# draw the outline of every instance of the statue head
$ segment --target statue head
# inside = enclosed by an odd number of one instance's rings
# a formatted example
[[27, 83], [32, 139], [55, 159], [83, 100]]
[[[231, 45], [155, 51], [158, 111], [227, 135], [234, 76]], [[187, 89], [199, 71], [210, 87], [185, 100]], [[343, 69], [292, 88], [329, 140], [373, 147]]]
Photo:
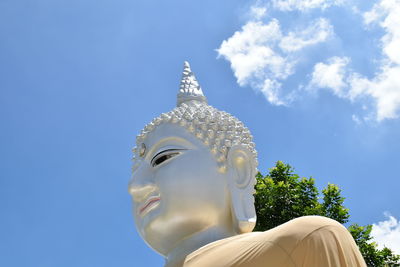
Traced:
[[133, 150], [134, 160], [132, 178], [129, 185], [129, 191], [133, 199], [133, 212], [137, 229], [139, 233], [149, 246], [161, 254], [166, 255], [183, 240], [194, 237], [199, 233], [228, 236], [252, 231], [255, 225], [256, 218], [253, 195], [257, 165], [257, 155], [250, 131], [238, 119], [226, 112], [220, 111], [209, 105], [188, 63], [185, 62], [176, 108], [169, 112], [162, 114], [144, 127], [136, 139], [136, 146]]

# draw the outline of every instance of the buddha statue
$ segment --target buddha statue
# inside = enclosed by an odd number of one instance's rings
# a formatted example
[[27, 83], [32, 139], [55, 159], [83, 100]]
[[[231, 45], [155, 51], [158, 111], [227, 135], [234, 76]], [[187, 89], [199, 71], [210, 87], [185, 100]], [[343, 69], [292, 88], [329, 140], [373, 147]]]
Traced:
[[224, 111], [220, 111], [209, 105], [188, 63], [186, 61], [177, 98], [177, 107], [171, 111], [160, 115], [147, 125], [136, 138], [136, 146], [133, 150], [134, 160], [132, 177], [128, 187], [133, 200], [133, 214], [138, 233], [147, 244], [166, 259], [166, 267], [216, 267], [239, 266], [265, 267], [290, 266], [366, 266], [352, 237], [342, 225], [330, 219], [317, 216], [309, 216], [296, 219], [265, 232], [252, 232], [256, 222], [253, 194], [257, 169], [257, 153], [249, 129], [235, 117]]

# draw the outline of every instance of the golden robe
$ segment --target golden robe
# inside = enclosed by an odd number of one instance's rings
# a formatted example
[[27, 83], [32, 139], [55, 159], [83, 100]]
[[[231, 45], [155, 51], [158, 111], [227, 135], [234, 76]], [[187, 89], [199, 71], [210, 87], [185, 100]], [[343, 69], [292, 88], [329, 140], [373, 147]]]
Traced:
[[235, 236], [213, 242], [202, 247], [188, 255], [182, 264], [183, 267], [298, 267], [302, 266], [307, 267], [357, 267], [366, 266], [365, 262], [354, 240], [346, 228], [337, 222], [328, 218], [317, 216], [307, 216], [295, 219], [281, 225], [265, 232], [254, 232]]

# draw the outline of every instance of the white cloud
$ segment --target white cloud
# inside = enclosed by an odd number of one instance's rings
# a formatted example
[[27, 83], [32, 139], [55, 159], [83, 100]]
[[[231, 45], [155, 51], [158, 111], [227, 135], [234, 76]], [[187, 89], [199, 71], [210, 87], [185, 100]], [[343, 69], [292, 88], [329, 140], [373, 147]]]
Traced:
[[284, 11], [290, 11], [297, 10], [304, 11], [317, 8], [324, 9], [325, 9], [331, 6], [337, 5], [341, 5], [343, 2], [343, 0], [272, 0], [272, 3], [273, 7], [279, 10]]
[[381, 0], [379, 3], [375, 4], [371, 11], [364, 13], [364, 22], [367, 24], [372, 24], [377, 23], [384, 29], [386, 33], [381, 40], [384, 54], [388, 57], [389, 60], [396, 64], [400, 64], [400, 18], [399, 14], [400, 10], [400, 0]]
[[379, 71], [376, 76], [371, 79], [366, 78], [356, 73], [351, 74], [349, 80], [351, 88], [350, 93], [350, 97], [353, 101], [359, 97], [370, 96], [376, 101], [376, 117], [377, 121], [396, 118], [399, 116], [400, 108], [400, 15], [400, 0], [382, 0], [373, 7], [369, 12], [364, 13], [364, 22], [368, 25], [373, 24], [377, 24], [384, 29], [385, 33], [381, 40], [381, 44], [383, 57]]
[[325, 41], [333, 32], [332, 27], [326, 19], [318, 19], [311, 22], [311, 26], [302, 29], [290, 31], [287, 35], [282, 33], [280, 24], [277, 19], [272, 19], [268, 24], [261, 21], [250, 21], [242, 27], [241, 31], [237, 31], [228, 39], [223, 41], [218, 51], [219, 56], [223, 57], [230, 62], [239, 85], [244, 86], [249, 85], [255, 89], [263, 93], [269, 102], [276, 105], [285, 105], [289, 98], [282, 96], [280, 90], [282, 82], [294, 73], [294, 68], [297, 62], [297, 53], [305, 48]]
[[377, 76], [370, 80], [357, 74], [353, 74], [350, 79], [351, 88], [349, 97], [353, 100], [362, 97], [371, 97], [375, 101], [376, 109], [376, 120], [381, 121], [385, 119], [393, 119], [399, 117], [400, 105], [400, 66], [391, 67], [389, 66], [383, 66], [381, 72]]
[[270, 22], [271, 23], [265, 24], [259, 21], [257, 22], [252, 21], [243, 26], [241, 31], [235, 32], [233, 36], [223, 42], [218, 50], [219, 55], [224, 57], [231, 62], [232, 67], [238, 80], [238, 83], [242, 86], [247, 84], [250, 78], [260, 76], [266, 67], [275, 77], [286, 77], [290, 72], [290, 67], [287, 63], [284, 57], [280, 56], [274, 49], [275, 43], [282, 38], [279, 22], [275, 19]]
[[361, 120], [357, 115], [353, 114], [352, 116], [352, 120], [358, 125], [359, 125], [363, 122]]
[[[370, 78], [364, 77], [359, 73], [349, 70], [346, 66], [349, 62], [349, 58], [339, 58], [335, 57], [328, 60], [328, 65], [322, 62], [315, 64], [309, 87], [329, 88], [336, 96], [349, 99], [353, 102], [359, 102], [368, 99], [372, 99], [375, 104], [375, 109], [372, 113], [376, 121], [398, 118], [400, 111], [400, 15], [400, 0], [381, 0], [379, 3], [375, 4], [371, 10], [363, 14], [364, 22], [367, 26], [376, 24], [382, 27], [385, 33], [381, 40], [382, 58], [379, 64], [379, 70], [374, 77]], [[364, 120], [372, 116], [368, 113]]]
[[[346, 36], [336, 36], [332, 24], [325, 18], [318, 18], [309, 21], [308, 25], [304, 25], [303, 20], [296, 20], [301, 23], [281, 23], [276, 17], [265, 23], [267, 7], [274, 14], [273, 10], [303, 12], [312, 9], [324, 9], [334, 6], [345, 4], [343, 0], [273, 0], [268, 4], [261, 5], [258, 1], [250, 10], [250, 20], [238, 31], [229, 38], [223, 41], [218, 50], [218, 56], [224, 58], [229, 61], [239, 86], [249, 86], [264, 95], [270, 103], [277, 105], [287, 105], [294, 101], [303, 88], [314, 91], [319, 88], [329, 89], [336, 96], [348, 100], [352, 103], [368, 107], [361, 116], [354, 114], [353, 119], [356, 123], [374, 120], [379, 122], [388, 119], [399, 118], [400, 112], [400, 0], [378, 0], [369, 12], [362, 13], [356, 6], [349, 6], [354, 10], [359, 10], [355, 13], [360, 19], [360, 23], [364, 22], [366, 32], [373, 27], [380, 27], [383, 31], [383, 35], [380, 41], [381, 58], [376, 61], [378, 71], [371, 77], [367, 77], [350, 68], [350, 64], [358, 65], [350, 55], [339, 57], [330, 54], [320, 62], [315, 62], [308, 82], [297, 77], [288, 81], [289, 77], [296, 73], [299, 63], [307, 63], [311, 58], [303, 59], [305, 49], [314, 49], [313, 54], [319, 57], [336, 45], [332, 42], [328, 44], [329, 48], [324, 51], [318, 50], [316, 45], [334, 40], [346, 43]], [[312, 17], [316, 14], [307, 13], [305, 17]], [[286, 12], [282, 17], [287, 18]], [[375, 44], [372, 37], [371, 44]]]
[[343, 97], [347, 97], [346, 92], [344, 91], [348, 84], [344, 81], [345, 75], [346, 67], [349, 62], [349, 58], [345, 57], [340, 58], [338, 57], [333, 57], [328, 60], [328, 64], [323, 63], [321, 62], [316, 64], [313, 71], [311, 80], [310, 85], [311, 88], [326, 88], [331, 89], [336, 96]]
[[300, 50], [305, 47], [326, 41], [328, 37], [333, 34], [333, 29], [331, 25], [327, 20], [328, 19], [320, 18], [313, 22], [311, 26], [302, 30], [298, 31], [293, 31], [289, 32], [287, 36], [284, 36], [281, 40], [279, 45], [282, 50], [286, 52], [291, 52]]
[[281, 88], [281, 84], [278, 81], [266, 78], [262, 83], [260, 87], [259, 87], [261, 92], [262, 92], [269, 102], [274, 104], [277, 105], [284, 105], [287, 103], [281, 99], [279, 95], [279, 89]]
[[376, 223], [378, 224], [373, 224], [371, 235], [376, 243], [377, 243], [379, 248], [381, 249], [386, 246], [392, 250], [396, 254], [400, 254], [400, 221], [393, 216], [392, 217], [389, 213], [385, 213], [386, 220]]
[[258, 20], [259, 20], [265, 16], [267, 11], [266, 7], [255, 5], [250, 8], [250, 15], [253, 19]]

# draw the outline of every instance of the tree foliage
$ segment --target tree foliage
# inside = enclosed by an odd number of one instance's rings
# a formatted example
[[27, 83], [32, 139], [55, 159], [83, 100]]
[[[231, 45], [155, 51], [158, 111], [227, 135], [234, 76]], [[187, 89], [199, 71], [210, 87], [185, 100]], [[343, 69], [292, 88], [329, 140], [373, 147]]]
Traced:
[[357, 225], [359, 224], [352, 224], [348, 229], [352, 235], [356, 242], [368, 266], [400, 266], [400, 256], [393, 253], [390, 249], [385, 247], [381, 250], [378, 249], [376, 243], [372, 241], [371, 233], [372, 225], [362, 226]]
[[[349, 221], [349, 211], [343, 204], [345, 198], [341, 194], [341, 190], [337, 185], [329, 184], [322, 191], [322, 197], [317, 189], [313, 178], [302, 178], [298, 175], [294, 173], [294, 169], [289, 165], [282, 162], [278, 161], [274, 167], [270, 169], [269, 173], [264, 177], [260, 172], [256, 176], [257, 182], [255, 187], [256, 191], [255, 196], [255, 205], [257, 213], [257, 223], [254, 231], [264, 231], [270, 229], [297, 217], [309, 215], [319, 215], [331, 218], [343, 224]], [[372, 242], [371, 231], [373, 226], [369, 225], [364, 227], [354, 224], [348, 228], [356, 242], [368, 266], [400, 266], [400, 257], [387, 248], [380, 250], [377, 247], [376, 243]]]
[[315, 185], [315, 180], [312, 178], [301, 178], [296, 174], [291, 166], [278, 161], [267, 176], [263, 177], [259, 172], [256, 177], [257, 181], [256, 187], [255, 204], [258, 218], [256, 228], [257, 231], [270, 229], [285, 222], [297, 217], [309, 215], [322, 215], [336, 220], [341, 223], [346, 223], [349, 217], [348, 210], [343, 206], [344, 198], [340, 195], [341, 191], [337, 185], [330, 184], [322, 190], [323, 198], [322, 204], [319, 200], [319, 192]]

